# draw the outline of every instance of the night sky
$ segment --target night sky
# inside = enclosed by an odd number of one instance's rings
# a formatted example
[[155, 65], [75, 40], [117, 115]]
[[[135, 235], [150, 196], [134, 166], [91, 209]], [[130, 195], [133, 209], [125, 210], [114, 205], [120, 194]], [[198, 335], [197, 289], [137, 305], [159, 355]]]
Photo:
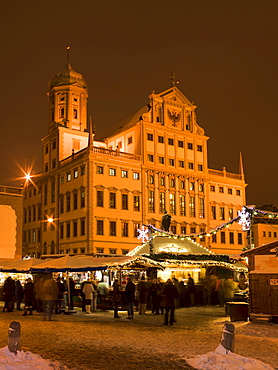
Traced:
[[211, 1], [203, 0], [141, 1], [72, 1], [10, 1], [0, 5], [1, 85], [0, 185], [19, 185], [23, 182], [14, 178], [22, 175], [18, 165], [24, 168], [36, 160], [35, 171], [41, 171], [41, 140], [48, 132], [48, 102], [46, 94], [48, 81], [66, 65], [66, 46], [71, 45], [70, 60], [73, 68], [84, 76], [89, 88], [89, 113], [98, 127], [111, 124], [148, 103], [148, 96], [152, 90], [160, 92], [170, 87], [170, 74], [173, 70], [180, 82], [179, 87], [186, 97], [198, 106], [196, 111], [198, 123], [209, 137], [209, 167], [221, 170], [224, 165], [228, 172], [238, 172], [239, 152], [243, 154], [247, 188], [247, 203], [259, 206], [265, 204], [278, 204], [277, 182], [278, 178], [277, 143], [277, 96], [278, 76], [277, 69], [278, 51], [277, 0]]

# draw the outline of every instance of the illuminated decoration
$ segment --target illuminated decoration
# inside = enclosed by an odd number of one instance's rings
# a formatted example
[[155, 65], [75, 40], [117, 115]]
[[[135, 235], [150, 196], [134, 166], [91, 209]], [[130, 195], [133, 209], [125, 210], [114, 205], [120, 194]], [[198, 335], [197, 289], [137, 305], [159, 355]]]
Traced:
[[245, 231], [246, 231], [250, 230], [251, 222], [251, 212], [244, 206], [241, 211], [238, 211], [238, 214], [239, 218], [238, 223], [242, 226], [242, 230]]
[[142, 240], [142, 242], [143, 244], [150, 239], [149, 234], [149, 228], [145, 228], [144, 224], [141, 228], [142, 229], [137, 229], [139, 236], [138, 234], [137, 239]]
[[51, 217], [50, 217], [46, 220], [50, 223], [51, 223], [55, 220]]

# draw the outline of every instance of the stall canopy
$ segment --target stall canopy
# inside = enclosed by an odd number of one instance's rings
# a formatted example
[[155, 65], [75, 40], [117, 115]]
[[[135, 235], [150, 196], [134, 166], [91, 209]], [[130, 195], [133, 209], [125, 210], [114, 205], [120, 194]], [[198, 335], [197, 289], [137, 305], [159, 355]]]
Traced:
[[42, 263], [42, 260], [34, 258], [29, 258], [31, 259], [25, 259], [14, 261], [14, 260], [7, 262], [0, 262], [1, 269], [0, 272], [20, 273], [28, 273], [34, 267]]
[[45, 261], [31, 268], [31, 272], [35, 273], [38, 272], [44, 272], [48, 273], [53, 272], [79, 272], [86, 271], [107, 270], [107, 265], [103, 260], [103, 263], [86, 259], [87, 258], [80, 258], [73, 256], [66, 255], [56, 259]]

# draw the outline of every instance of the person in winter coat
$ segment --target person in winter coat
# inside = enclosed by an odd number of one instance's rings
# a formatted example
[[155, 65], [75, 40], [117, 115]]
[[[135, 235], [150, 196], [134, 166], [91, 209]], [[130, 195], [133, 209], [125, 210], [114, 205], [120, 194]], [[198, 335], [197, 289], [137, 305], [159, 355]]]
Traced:
[[115, 279], [114, 283], [113, 284], [113, 288], [112, 303], [114, 311], [114, 318], [120, 318], [120, 316], [118, 314], [118, 309], [121, 302], [121, 295], [120, 286], [118, 280], [119, 279]]
[[173, 325], [174, 321], [175, 304], [175, 300], [178, 298], [179, 294], [177, 289], [175, 285], [173, 284], [171, 279], [168, 279], [165, 286], [163, 292], [164, 297], [165, 295], [165, 320], [164, 325], [168, 325], [169, 311], [170, 313], [170, 325]]
[[24, 290], [25, 304], [23, 316], [27, 316], [28, 311], [29, 311], [29, 315], [33, 315], [33, 311], [32, 313], [33, 308], [34, 290], [34, 284], [31, 279], [32, 278], [28, 278], [24, 288]]
[[15, 301], [17, 305], [17, 310], [22, 310], [20, 306], [22, 302], [22, 300], [24, 296], [24, 290], [21, 284], [20, 280], [16, 280], [15, 285]]
[[188, 274], [187, 289], [187, 290], [189, 294], [191, 306], [194, 306], [195, 304], [195, 283], [193, 279], [190, 274]]
[[148, 293], [147, 286], [145, 282], [145, 279], [144, 274], [141, 278], [141, 280], [137, 285], [138, 296], [139, 310], [139, 315], [141, 315], [146, 314], [147, 298]]
[[42, 288], [43, 309], [44, 314], [43, 319], [46, 320], [51, 321], [53, 312], [54, 304], [57, 299], [58, 293], [58, 289], [57, 284], [53, 279], [51, 274], [49, 274], [43, 283]]
[[86, 313], [88, 314], [91, 313], [91, 305], [93, 297], [94, 288], [92, 283], [89, 278], [85, 283], [83, 287], [83, 292], [85, 296]]
[[15, 285], [13, 279], [9, 276], [5, 281], [3, 288], [3, 298], [5, 302], [4, 309], [3, 307], [3, 312], [7, 311], [8, 312], [12, 312], [14, 308], [14, 301], [15, 289]]
[[131, 277], [129, 277], [128, 280], [125, 291], [127, 304], [128, 304], [128, 315], [127, 319], [133, 319], [134, 312], [133, 307], [135, 299], [135, 290], [136, 288], [134, 283], [133, 282]]

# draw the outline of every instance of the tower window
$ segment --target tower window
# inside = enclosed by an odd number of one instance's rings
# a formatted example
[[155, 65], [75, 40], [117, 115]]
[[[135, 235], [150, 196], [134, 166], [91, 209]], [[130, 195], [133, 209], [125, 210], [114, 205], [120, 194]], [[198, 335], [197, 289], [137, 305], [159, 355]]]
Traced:
[[60, 109], [60, 115], [59, 113], [60, 119], [66, 118], [65, 117], [65, 109], [66, 108], [62, 107]]
[[76, 108], [74, 108], [73, 111], [73, 117], [74, 119], [78, 119], [78, 112]]

